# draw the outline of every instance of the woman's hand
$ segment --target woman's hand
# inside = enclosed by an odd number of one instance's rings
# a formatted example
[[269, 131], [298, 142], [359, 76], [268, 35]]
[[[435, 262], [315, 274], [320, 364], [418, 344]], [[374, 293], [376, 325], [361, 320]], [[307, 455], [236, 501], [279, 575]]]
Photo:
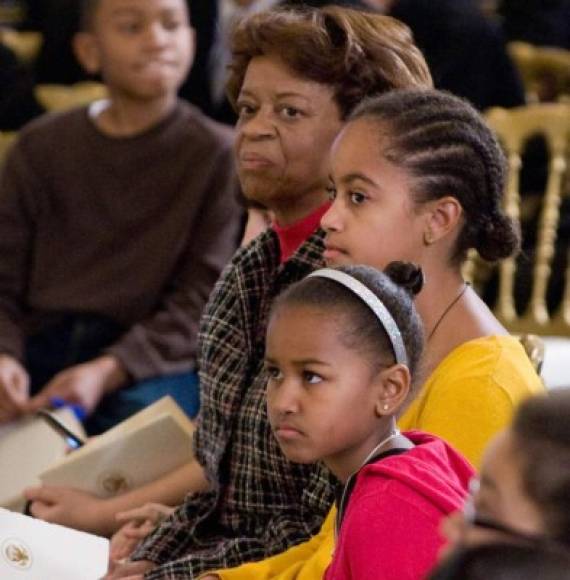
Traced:
[[174, 510], [174, 508], [154, 503], [148, 503], [141, 507], [118, 513], [115, 520], [125, 523], [113, 536], [110, 543], [109, 562], [109, 569], [114, 570], [118, 564], [128, 558], [133, 552], [139, 543], [157, 527], [159, 523], [168, 517]]
[[148, 522], [157, 525], [172, 514], [175, 510], [175, 508], [161, 504], [155, 503], [147, 503], [141, 507], [117, 513], [116, 516], [117, 521], [124, 523], [132, 522], [139, 523]]

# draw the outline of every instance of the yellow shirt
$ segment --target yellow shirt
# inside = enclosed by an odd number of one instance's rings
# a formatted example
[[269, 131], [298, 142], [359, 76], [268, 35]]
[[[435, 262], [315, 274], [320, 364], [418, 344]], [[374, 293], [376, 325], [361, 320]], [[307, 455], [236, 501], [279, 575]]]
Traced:
[[421, 392], [399, 421], [401, 430], [417, 429], [434, 434], [444, 439], [462, 453], [478, 469], [484, 449], [492, 437], [509, 424], [517, 405], [528, 396], [544, 392], [544, 386], [532, 366], [519, 340], [511, 336], [490, 336], [469, 341], [456, 348], [438, 365], [422, 388]]
[[[544, 391], [544, 386], [535, 372], [524, 350], [516, 338], [509, 336], [492, 336], [469, 341], [456, 348], [437, 366], [424, 385], [420, 394], [401, 418], [399, 425], [402, 430], [417, 429], [432, 433], [445, 439], [455, 447], [478, 468], [483, 450], [490, 438], [509, 424], [515, 408], [524, 398]], [[334, 543], [334, 521], [336, 510], [333, 506], [324, 522], [319, 533], [308, 541], [268, 559], [217, 572], [220, 578], [230, 580], [252, 579], [259, 580], [314, 580], [321, 579], [331, 559]]]
[[331, 560], [334, 544], [334, 527], [337, 509], [333, 507], [325, 519], [318, 534], [307, 541], [291, 548], [284, 552], [263, 560], [246, 564], [233, 568], [214, 572], [222, 579], [239, 580], [267, 580], [272, 579], [287, 580], [291, 579], [300, 580], [312, 580], [321, 579]]

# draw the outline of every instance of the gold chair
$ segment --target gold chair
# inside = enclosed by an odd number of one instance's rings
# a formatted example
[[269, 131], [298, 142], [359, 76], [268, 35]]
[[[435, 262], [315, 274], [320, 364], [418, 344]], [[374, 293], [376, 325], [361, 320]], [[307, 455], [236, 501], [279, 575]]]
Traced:
[[57, 111], [64, 110], [78, 106], [86, 105], [96, 100], [104, 98], [108, 95], [107, 88], [101, 83], [89, 81], [77, 83], [73, 85], [41, 84], [36, 86], [35, 91], [36, 98], [43, 107], [48, 111]]
[[540, 374], [543, 365], [545, 352], [545, 343], [539, 336], [532, 334], [525, 334], [518, 337], [520, 342], [526, 353], [537, 374]]
[[[499, 279], [499, 294], [494, 313], [510, 331], [521, 334], [527, 333], [556, 336], [570, 336], [570, 255], [564, 279], [564, 295], [558, 311], [554, 313], [548, 312], [546, 298], [548, 283], [552, 273], [551, 267], [559, 222], [559, 210], [563, 193], [564, 174], [567, 170], [570, 138], [570, 104], [550, 103], [532, 105], [509, 110], [497, 108], [487, 112], [486, 117], [489, 124], [496, 132], [504, 147], [508, 158], [508, 179], [505, 203], [506, 212], [515, 219], [520, 218], [520, 203], [519, 180], [521, 165], [521, 153], [527, 140], [536, 135], [542, 135], [546, 140], [550, 155], [550, 159], [546, 189], [541, 202], [535, 262], [533, 267], [531, 297], [525, 312], [520, 315], [516, 311], [514, 294], [516, 267], [516, 258], [508, 258], [498, 265]], [[477, 262], [471, 257], [466, 269], [468, 275], [477, 280]]]
[[520, 72], [523, 80], [527, 97], [527, 102], [531, 103], [545, 101], [551, 101], [570, 98], [570, 51], [551, 47], [539, 47], [523, 42], [516, 41], [508, 43], [508, 51]]
[[14, 2], [2, 2], [0, 5], [0, 20], [3, 26], [12, 27], [18, 26], [25, 20], [26, 12], [25, 8], [22, 4]]
[[12, 50], [18, 59], [25, 64], [30, 64], [37, 58], [42, 44], [43, 38], [41, 33], [32, 31], [21, 31], [10, 28], [0, 28], [0, 42]]
[[0, 132], [0, 170], [4, 159], [9, 148], [17, 136], [17, 132]]

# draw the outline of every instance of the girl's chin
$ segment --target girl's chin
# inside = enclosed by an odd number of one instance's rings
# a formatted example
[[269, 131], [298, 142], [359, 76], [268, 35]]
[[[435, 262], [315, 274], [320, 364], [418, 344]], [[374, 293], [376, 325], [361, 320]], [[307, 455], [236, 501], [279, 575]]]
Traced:
[[281, 445], [281, 449], [287, 460], [293, 463], [302, 464], [304, 465], [316, 463], [320, 460], [318, 458], [311, 457], [306, 454], [292, 452], [291, 449], [284, 449]]
[[339, 252], [325, 251], [323, 256], [326, 266], [332, 268], [347, 265], [352, 265], [353, 261], [345, 254]]

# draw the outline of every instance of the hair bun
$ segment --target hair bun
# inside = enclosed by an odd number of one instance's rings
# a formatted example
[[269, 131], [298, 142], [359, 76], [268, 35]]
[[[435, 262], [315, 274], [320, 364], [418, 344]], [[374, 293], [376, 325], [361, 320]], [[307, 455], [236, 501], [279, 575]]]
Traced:
[[499, 213], [491, 219], [486, 221], [481, 227], [476, 241], [475, 248], [483, 259], [492, 262], [507, 258], [517, 253], [520, 247], [520, 229], [517, 223], [505, 214]]
[[385, 268], [384, 272], [393, 282], [407, 291], [412, 297], [418, 294], [423, 287], [425, 280], [423, 272], [420, 266], [410, 262], [397, 261], [393, 261]]

